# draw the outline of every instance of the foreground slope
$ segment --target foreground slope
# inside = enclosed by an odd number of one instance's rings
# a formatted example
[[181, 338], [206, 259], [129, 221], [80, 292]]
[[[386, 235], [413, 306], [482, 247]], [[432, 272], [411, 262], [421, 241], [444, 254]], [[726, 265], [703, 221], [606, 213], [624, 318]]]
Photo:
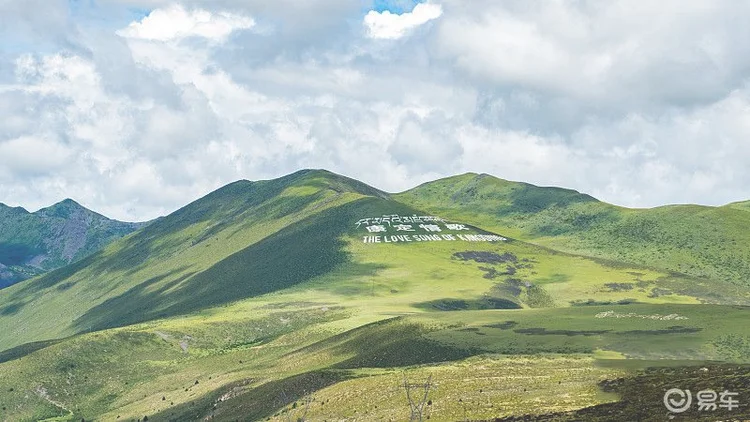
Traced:
[[746, 203], [736, 203], [721, 207], [712, 207], [692, 205], [674, 205], [648, 209], [630, 209], [603, 203], [588, 195], [565, 189], [539, 187], [523, 183], [505, 181], [485, 174], [478, 175], [470, 173], [428, 183], [395, 196], [398, 199], [423, 209], [472, 222], [491, 230], [502, 230], [515, 237], [567, 252], [657, 267], [706, 279], [730, 281], [737, 284], [750, 285], [750, 216]]
[[[396, 245], [359, 243], [356, 237], [344, 237], [349, 260], [331, 271], [285, 289], [180, 316], [91, 333], [0, 354], [0, 401], [9, 420], [36, 420], [64, 415], [70, 420], [141, 419], [187, 421], [213, 416], [217, 420], [286, 420], [307, 397], [316, 397], [309, 414], [314, 420], [352, 418], [405, 420], [409, 414], [400, 385], [404, 375], [413, 382], [422, 382], [431, 374], [438, 387], [433, 393], [432, 420], [461, 420], [465, 410], [474, 420], [529, 413], [564, 412], [618, 400], [617, 394], [603, 394], [598, 385], [602, 380], [633, 376], [626, 362], [655, 360], [700, 363], [709, 360], [747, 363], [750, 358], [750, 330], [744, 322], [749, 316], [747, 307], [699, 304], [695, 298], [678, 294], [660, 296], [649, 293], [676, 281], [668, 275], [637, 267], [609, 266], [589, 259], [556, 254], [519, 242], [462, 244], [447, 242]], [[476, 257], [517, 257], [516, 262], [480, 262], [455, 258], [468, 250]], [[510, 276], [485, 278], [489, 268], [505, 271], [510, 263], [523, 284], [509, 282]], [[596, 298], [600, 303], [569, 303], [575, 296]], [[635, 294], [644, 303], [618, 302]], [[674, 383], [681, 379], [681, 373], [673, 374]]]
[[32, 213], [20, 207], [12, 208], [0, 203], [0, 289], [20, 281], [63, 266], [87, 256], [108, 244], [142, 227], [145, 223], [129, 223], [112, 220], [87, 209], [74, 201], [67, 199], [59, 203]]

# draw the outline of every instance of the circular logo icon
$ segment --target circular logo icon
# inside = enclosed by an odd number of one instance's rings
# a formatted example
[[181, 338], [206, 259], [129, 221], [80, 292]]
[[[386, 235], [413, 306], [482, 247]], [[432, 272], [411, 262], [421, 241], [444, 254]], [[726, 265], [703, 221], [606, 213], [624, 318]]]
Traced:
[[688, 410], [692, 403], [692, 396], [690, 390], [683, 390], [675, 388], [666, 391], [663, 399], [665, 407], [672, 413], [682, 413]]

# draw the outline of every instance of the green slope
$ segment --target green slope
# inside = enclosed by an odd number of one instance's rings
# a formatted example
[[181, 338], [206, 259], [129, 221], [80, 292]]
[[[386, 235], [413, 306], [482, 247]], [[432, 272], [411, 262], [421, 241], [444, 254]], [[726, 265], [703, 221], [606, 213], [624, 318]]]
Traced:
[[[0, 292], [0, 317], [9, 329], [0, 332], [2, 350], [30, 342], [46, 340], [187, 313], [283, 289], [329, 273], [347, 264], [347, 277], [369, 276], [395, 259], [403, 271], [430, 265], [434, 268], [423, 277], [439, 278], [447, 263], [460, 262], [472, 270], [444, 276], [451, 284], [468, 274], [481, 280], [485, 288], [476, 294], [493, 294], [491, 299], [439, 297], [418, 306], [425, 308], [528, 306], [568, 306], [579, 303], [614, 302], [619, 300], [683, 302], [746, 303], [746, 290], [722, 282], [708, 284], [679, 275], [565, 255], [516, 241], [489, 252], [501, 257], [509, 253], [514, 262], [486, 262], [470, 258], [458, 259], [454, 254], [494, 246], [461, 242], [363, 245], [354, 223], [365, 215], [422, 214], [418, 209], [390, 199], [388, 195], [355, 181], [323, 171], [303, 171], [276, 180], [256, 182], [238, 181], [210, 194], [93, 255], [74, 264]], [[414, 258], [402, 261], [390, 253], [407, 248]], [[360, 260], [352, 260], [352, 250], [359, 250]], [[347, 241], [354, 245], [346, 251]]]
[[142, 227], [144, 223], [128, 223], [112, 220], [91, 211], [72, 200], [68, 199], [49, 207], [30, 213], [19, 207], [12, 208], [0, 203], [0, 288], [13, 284], [19, 281], [63, 266], [87, 256], [108, 244]]
[[[358, 201], [357, 209], [367, 209], [369, 203], [386, 200], [386, 194], [353, 180], [322, 171], [302, 171], [277, 180], [256, 182], [241, 181], [229, 185], [151, 224], [142, 230], [72, 265], [0, 291], [0, 316], [10, 329], [0, 332], [0, 348], [4, 349], [28, 342], [44, 340], [188, 312], [288, 287], [328, 271], [345, 260], [338, 235], [349, 226], [336, 222], [352, 220], [350, 203]], [[50, 321], [49, 314], [59, 316]]]
[[750, 201], [744, 201], [740, 202], [737, 202], [726, 205], [727, 208], [739, 209], [740, 210], [750, 211]]
[[750, 219], [746, 202], [720, 207], [685, 205], [666, 206], [650, 209], [628, 209], [600, 202], [587, 195], [567, 189], [539, 187], [522, 183], [510, 182], [486, 175], [466, 174], [429, 183], [394, 196], [399, 200], [412, 204], [423, 209], [472, 222], [491, 230], [502, 230], [515, 237], [562, 251], [657, 267], [698, 277], [726, 281], [746, 285], [750, 284]]
[[[576, 239], [570, 235], [531, 235], [528, 228], [543, 226], [536, 218], [552, 209], [595, 209], [629, 213], [569, 190], [540, 188], [466, 175], [450, 181], [460, 190], [452, 198], [444, 188], [391, 195], [326, 171], [302, 171], [276, 180], [233, 183], [72, 265], [0, 291], [0, 420], [139, 420], [286, 420], [299, 415], [306, 396], [315, 395], [308, 414], [311, 419], [408, 420], [408, 406], [399, 387], [404, 377], [421, 381], [431, 374], [439, 387], [432, 394], [431, 420], [482, 420], [515, 415], [576, 412], [585, 407], [608, 404], [617, 408], [620, 394], [602, 392], [600, 381], [626, 379], [625, 397], [643, 367], [658, 365], [708, 365], [706, 361], [750, 363], [750, 333], [746, 325], [750, 288], [741, 283], [669, 271], [660, 262], [630, 263], [560, 251], [523, 240]], [[354, 224], [362, 218], [386, 215], [423, 215], [437, 211], [450, 222], [469, 224], [463, 234], [500, 234], [506, 241], [428, 241], [364, 243], [370, 233]], [[683, 381], [681, 370], [646, 373], [657, 386]], [[567, 420], [585, 420], [572, 413]]]

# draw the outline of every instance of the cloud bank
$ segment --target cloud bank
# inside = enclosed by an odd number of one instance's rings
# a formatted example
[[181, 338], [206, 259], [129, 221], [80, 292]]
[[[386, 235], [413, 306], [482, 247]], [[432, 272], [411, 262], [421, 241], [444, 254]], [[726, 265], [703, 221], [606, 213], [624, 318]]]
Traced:
[[[507, 179], [574, 188], [619, 205], [643, 207], [686, 202], [716, 205], [750, 198], [750, 31], [743, 18], [750, 13], [750, 4], [728, 1], [540, 1], [442, 0], [389, 8], [347, 0], [214, 1], [108, 0], [93, 4], [53, 0], [0, 3], [0, 202], [35, 209], [69, 197], [112, 217], [138, 221], [164, 214], [224, 184], [242, 178], [255, 180], [277, 177], [301, 168], [328, 168], [390, 191], [399, 191], [431, 179], [468, 171], [489, 173]], [[42, 6], [49, 14], [34, 13]]]

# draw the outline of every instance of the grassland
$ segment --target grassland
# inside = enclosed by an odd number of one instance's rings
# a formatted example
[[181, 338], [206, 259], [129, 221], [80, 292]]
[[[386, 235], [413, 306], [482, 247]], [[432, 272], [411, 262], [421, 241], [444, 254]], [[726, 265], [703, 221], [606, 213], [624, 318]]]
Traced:
[[[496, 290], [497, 279], [485, 278], [489, 264], [506, 270], [508, 263], [494, 264], [460, 260], [453, 255], [466, 249], [466, 244], [370, 245], [350, 237], [345, 249], [351, 261], [326, 274], [289, 288], [188, 315], [76, 336], [0, 365], [0, 404], [14, 410], [12, 419], [31, 420], [70, 414], [35, 392], [41, 387], [52, 401], [62, 405], [78, 418], [170, 420], [193, 420], [213, 414], [219, 420], [284, 419], [294, 404], [311, 392], [327, 404], [309, 408], [311, 420], [366, 411], [373, 417], [400, 420], [408, 409], [396, 382], [405, 370], [409, 379], [421, 379], [433, 371], [437, 385], [431, 419], [450, 420], [466, 410], [469, 418], [487, 418], [517, 414], [534, 402], [537, 413], [562, 412], [615, 400], [618, 396], [600, 393], [598, 382], [623, 376], [633, 371], [597, 366], [598, 358], [745, 361], [750, 358], [750, 335], [744, 327], [748, 311], [741, 307], [701, 304], [695, 296], [672, 295], [649, 297], [648, 292], [624, 290], [619, 285], [652, 279], [651, 290], [670, 275], [640, 268], [611, 268], [595, 260], [552, 253], [521, 242], [472, 244], [470, 249], [515, 257], [517, 263], [531, 264], [513, 275], [544, 287], [557, 308], [530, 308], [523, 294]], [[520, 309], [446, 310], [434, 304], [480, 302], [489, 295], [515, 300]], [[467, 367], [483, 361], [491, 368], [486, 379], [467, 384]], [[606, 296], [612, 305], [576, 305], [571, 300], [587, 290], [601, 301]], [[520, 373], [512, 386], [493, 386], [492, 379], [507, 377], [513, 364]], [[636, 295], [633, 299], [652, 303], [618, 305], [617, 300]], [[659, 314], [689, 318], [660, 320], [641, 318]], [[636, 316], [595, 318], [605, 312]], [[570, 389], [569, 397], [551, 400], [563, 389]], [[577, 264], [562, 266], [567, 258]], [[342, 389], [354, 392], [340, 397]]]
[[[394, 317], [356, 306], [335, 306], [326, 303], [331, 297], [304, 290], [295, 293], [273, 294], [195, 315], [77, 336], [12, 361], [0, 364], [0, 401], [9, 420], [33, 420], [70, 415], [70, 419], [133, 420], [148, 416], [150, 420], [195, 420], [212, 415], [218, 420], [281, 420], [309, 395], [316, 398], [308, 416], [316, 421], [334, 416], [348, 420], [403, 420], [409, 409], [400, 383], [404, 375], [411, 382], [421, 382], [431, 374], [437, 388], [430, 394], [432, 420], [459, 420], [462, 415], [473, 420], [513, 415], [565, 412], [592, 405], [617, 401], [619, 395], [602, 393], [599, 383], [633, 375], [633, 368], [605, 359], [677, 361], [703, 365], [706, 360], [745, 362], [750, 358], [750, 331], [744, 323], [750, 310], [720, 305], [638, 305], [575, 307], [553, 309], [426, 312]], [[630, 317], [597, 317], [612, 312]]]
[[469, 173], [428, 183], [394, 197], [399, 200], [425, 210], [455, 219], [460, 219], [492, 231], [501, 231], [512, 237], [566, 252], [650, 266], [712, 280], [723, 280], [738, 284], [748, 284], [750, 279], [750, 232], [746, 229], [750, 224], [746, 203], [736, 203], [721, 207], [710, 207], [691, 205], [676, 205], [647, 209], [628, 209], [600, 202], [590, 196], [575, 191], [557, 188], [543, 188], [523, 183], [510, 182], [489, 176]]
[[[434, 208], [456, 222], [472, 224], [467, 233], [497, 233], [509, 239], [501, 242], [442, 241], [363, 244], [362, 231], [353, 224], [360, 218], [385, 214], [422, 215], [429, 198], [410, 202], [326, 172], [300, 172], [275, 181], [233, 183], [79, 263], [0, 292], [0, 351], [0, 420], [205, 420], [334, 420], [408, 420], [409, 412], [402, 381], [418, 384], [430, 377], [434, 384], [425, 410], [432, 420], [486, 420], [521, 417], [555, 420], [628, 420], [637, 401], [637, 381], [647, 385], [646, 408], [658, 412], [663, 386], [681, 386], [688, 373], [705, 386], [712, 380], [694, 369], [709, 366], [715, 382], [733, 386], [750, 398], [750, 388], [732, 378], [727, 368], [750, 363], [750, 288], [737, 280], [700, 276], [672, 270], [658, 261], [648, 265], [550, 248], [532, 243], [518, 226], [502, 226], [503, 220], [471, 205], [471, 211]], [[552, 193], [557, 205], [605, 207], [591, 198], [563, 190]], [[530, 210], [538, 200], [521, 202]]]

